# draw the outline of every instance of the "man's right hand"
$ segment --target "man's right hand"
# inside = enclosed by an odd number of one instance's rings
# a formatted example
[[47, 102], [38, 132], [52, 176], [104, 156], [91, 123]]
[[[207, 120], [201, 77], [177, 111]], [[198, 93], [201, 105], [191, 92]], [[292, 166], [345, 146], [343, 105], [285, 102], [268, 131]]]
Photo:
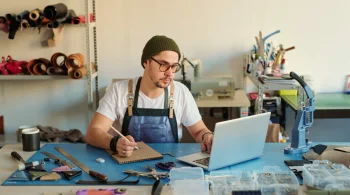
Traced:
[[129, 135], [128, 136], [124, 136], [129, 140], [127, 140], [123, 138], [119, 138], [117, 143], [117, 147], [118, 155], [122, 157], [127, 157], [131, 156], [131, 155], [133, 151], [135, 146], [137, 145], [133, 137]]

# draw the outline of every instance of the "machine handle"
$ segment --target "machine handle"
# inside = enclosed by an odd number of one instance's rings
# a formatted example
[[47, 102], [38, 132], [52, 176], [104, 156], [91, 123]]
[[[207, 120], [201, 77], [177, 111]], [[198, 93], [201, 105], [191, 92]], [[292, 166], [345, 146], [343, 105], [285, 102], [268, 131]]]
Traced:
[[296, 73], [292, 72], [290, 72], [291, 79], [292, 78], [296, 80], [301, 84], [304, 89], [305, 89], [305, 88], [307, 85], [305, 81], [299, 77]]

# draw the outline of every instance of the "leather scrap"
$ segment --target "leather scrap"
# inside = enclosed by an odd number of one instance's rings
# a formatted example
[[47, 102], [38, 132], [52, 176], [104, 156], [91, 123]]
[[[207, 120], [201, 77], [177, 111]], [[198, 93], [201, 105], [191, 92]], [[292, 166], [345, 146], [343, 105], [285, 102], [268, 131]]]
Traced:
[[303, 154], [303, 157], [308, 160], [328, 160], [332, 162], [333, 163], [342, 164], [347, 167], [349, 167], [350, 165], [350, 153], [346, 153], [339, 151], [333, 149], [341, 147], [343, 146], [327, 146], [326, 150], [320, 155], [315, 152], [314, 149], [310, 149], [308, 153]]
[[74, 143], [78, 142], [85, 143], [85, 137], [80, 130], [76, 129], [70, 129], [69, 131], [61, 130], [57, 128], [50, 126], [44, 126], [38, 125], [37, 127], [39, 130], [40, 136], [40, 140], [50, 142], [60, 142], [64, 140], [66, 140]]
[[82, 173], [82, 171], [62, 171], [63, 174], [66, 179], [71, 180], [71, 179], [81, 175]]
[[47, 175], [51, 173], [43, 172], [29, 171], [28, 171], [30, 175], [30, 176], [33, 181], [45, 175]]
[[45, 175], [41, 177], [40, 178], [41, 181], [58, 181], [56, 180], [61, 179], [61, 176], [55, 172], [53, 172], [53, 173]]
[[320, 155], [324, 152], [323, 151], [327, 149], [327, 146], [325, 145], [320, 144], [316, 145], [312, 147], [315, 152]]
[[59, 172], [66, 171], [70, 171], [71, 169], [66, 165], [64, 166], [57, 167], [51, 170], [54, 172]]

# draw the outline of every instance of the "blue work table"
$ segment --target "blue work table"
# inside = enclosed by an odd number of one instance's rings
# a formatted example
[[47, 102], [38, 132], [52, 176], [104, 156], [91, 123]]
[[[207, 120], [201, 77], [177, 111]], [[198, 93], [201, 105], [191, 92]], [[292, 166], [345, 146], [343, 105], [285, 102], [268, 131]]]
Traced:
[[[116, 180], [126, 177], [122, 170], [129, 169], [140, 171], [146, 171], [145, 165], [153, 165], [157, 162], [175, 161], [177, 167], [190, 166], [176, 160], [175, 158], [200, 151], [200, 144], [194, 143], [181, 143], [177, 144], [148, 144], [153, 148], [161, 153], [169, 152], [177, 157], [172, 157], [168, 155], [164, 155], [164, 159], [146, 161], [120, 165], [103, 150], [84, 144], [45, 144], [40, 151], [34, 152], [25, 152], [21, 151], [21, 145], [17, 144], [7, 145], [0, 149], [0, 180], [2, 184], [0, 187], [0, 193], [16, 189], [19, 193], [26, 188], [30, 189], [34, 192], [47, 192], [60, 190], [60, 186], [71, 186], [64, 189], [83, 189], [88, 187], [74, 184], [76, 178], [70, 181], [63, 179], [55, 182], [49, 181], [40, 182], [40, 181], [19, 182], [15, 183], [6, 181], [9, 176], [14, 173], [17, 168], [17, 164], [11, 157], [10, 153], [15, 150], [28, 161], [37, 160], [41, 160], [45, 157], [41, 151], [47, 151], [59, 157], [65, 159], [62, 155], [52, 148], [59, 146], [75, 157], [92, 170], [106, 174], [110, 180]], [[302, 159], [301, 154], [293, 155], [283, 153], [283, 149], [289, 144], [285, 143], [266, 143], [264, 149], [263, 155], [259, 158], [234, 165], [223, 169], [240, 170], [262, 170], [264, 166], [278, 166], [283, 170], [290, 170], [284, 163], [284, 160]], [[137, 186], [150, 186], [155, 181], [150, 178], [141, 178], [140, 182]], [[76, 179], [94, 180], [84, 172], [81, 177]], [[330, 145], [350, 145], [350, 143], [322, 143]], [[101, 164], [95, 161], [98, 158], [105, 158], [105, 163]], [[57, 165], [46, 163], [47, 168], [52, 168]], [[227, 155], [235, 155], [235, 151], [227, 151]], [[168, 178], [161, 181], [165, 183], [169, 182]], [[130, 189], [142, 189], [134, 186]], [[103, 188], [109, 188], [105, 184]], [[157, 171], [163, 171], [158, 168]], [[89, 188], [94, 187], [89, 185]]]

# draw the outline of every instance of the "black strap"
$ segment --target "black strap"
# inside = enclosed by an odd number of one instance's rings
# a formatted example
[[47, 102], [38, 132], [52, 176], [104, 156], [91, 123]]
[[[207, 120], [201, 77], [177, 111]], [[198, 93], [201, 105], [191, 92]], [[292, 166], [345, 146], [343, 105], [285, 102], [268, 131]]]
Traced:
[[[136, 88], [135, 91], [134, 102], [133, 106], [136, 108], [137, 108], [138, 102], [139, 93], [141, 81], [142, 77], [140, 77], [137, 82]], [[169, 108], [168, 101], [169, 96], [168, 93], [168, 88], [165, 88], [164, 91], [164, 109]]]
[[123, 181], [133, 175], [131, 174], [130, 174], [124, 178], [120, 180], [112, 181], [108, 181], [104, 182], [106, 181], [96, 180], [88, 180], [90, 181], [84, 180], [79, 180], [75, 183], [78, 184], [86, 184], [90, 185], [94, 184], [111, 185], [121, 184], [124, 185], [136, 184], [138, 183], [140, 179], [140, 175], [135, 175], [137, 176], [137, 180], [131, 181]]

